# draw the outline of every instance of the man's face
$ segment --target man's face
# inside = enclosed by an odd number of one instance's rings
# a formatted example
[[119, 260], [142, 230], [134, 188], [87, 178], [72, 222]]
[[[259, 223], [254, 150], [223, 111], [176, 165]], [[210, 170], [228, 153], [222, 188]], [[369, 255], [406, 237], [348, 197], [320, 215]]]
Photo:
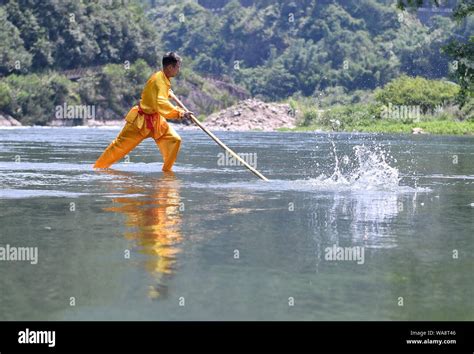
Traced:
[[170, 65], [170, 71], [169, 69], [170, 75], [170, 77], [174, 77], [178, 75], [180, 70], [181, 64], [181, 62], [179, 62], [175, 65]]

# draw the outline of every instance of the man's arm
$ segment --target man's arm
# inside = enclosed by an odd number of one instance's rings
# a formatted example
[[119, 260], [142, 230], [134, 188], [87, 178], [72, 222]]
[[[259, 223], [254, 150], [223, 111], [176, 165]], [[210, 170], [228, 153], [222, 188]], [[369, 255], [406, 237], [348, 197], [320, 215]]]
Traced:
[[166, 83], [161, 80], [156, 80], [155, 84], [157, 89], [156, 109], [159, 114], [167, 119], [179, 119], [183, 118], [185, 111], [181, 108], [173, 105], [169, 100], [169, 87]]
[[161, 95], [161, 89], [158, 94], [157, 101], [158, 112], [159, 114], [167, 119], [181, 119], [184, 115], [185, 111], [179, 107], [175, 106], [171, 103], [167, 97]]

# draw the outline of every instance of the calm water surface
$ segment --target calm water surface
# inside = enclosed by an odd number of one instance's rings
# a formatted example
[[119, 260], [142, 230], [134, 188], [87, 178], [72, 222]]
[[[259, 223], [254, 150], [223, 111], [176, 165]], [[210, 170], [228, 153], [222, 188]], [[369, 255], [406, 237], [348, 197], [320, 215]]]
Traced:
[[[94, 172], [91, 165], [117, 133], [117, 129], [47, 128], [0, 129], [0, 246], [38, 247], [39, 263], [0, 261], [0, 320], [474, 320], [473, 254], [474, 248], [474, 137], [293, 133], [216, 133], [237, 152], [256, 154], [257, 168], [272, 181], [267, 183], [258, 180], [241, 166], [220, 165], [218, 154], [222, 151], [201, 131], [182, 131], [183, 144], [174, 174], [162, 174], [160, 153], [152, 140], [144, 141], [129, 157], [129, 162], [116, 164], [113, 170]], [[363, 262], [326, 259], [328, 247], [357, 247], [364, 250]]]

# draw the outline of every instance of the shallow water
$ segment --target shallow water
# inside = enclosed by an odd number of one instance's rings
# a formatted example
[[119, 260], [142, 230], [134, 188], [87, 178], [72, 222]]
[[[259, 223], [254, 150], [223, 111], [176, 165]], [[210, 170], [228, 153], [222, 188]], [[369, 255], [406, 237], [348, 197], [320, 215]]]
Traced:
[[[473, 320], [474, 186], [474, 139], [470, 137], [292, 133], [216, 133], [239, 153], [256, 153], [258, 169], [272, 181], [265, 183], [240, 166], [220, 165], [218, 155], [222, 151], [200, 131], [182, 131], [183, 145], [174, 174], [162, 174], [161, 157], [153, 140], [144, 141], [129, 157], [129, 163], [119, 163], [110, 171], [93, 171], [91, 165], [117, 133], [115, 129], [39, 128], [0, 129], [0, 185], [1, 231], [0, 246], [38, 247], [38, 264], [16, 261], [0, 261], [0, 320], [87, 320], [91, 319], [176, 320]], [[360, 246], [364, 251], [364, 260], [326, 260], [327, 248]]]

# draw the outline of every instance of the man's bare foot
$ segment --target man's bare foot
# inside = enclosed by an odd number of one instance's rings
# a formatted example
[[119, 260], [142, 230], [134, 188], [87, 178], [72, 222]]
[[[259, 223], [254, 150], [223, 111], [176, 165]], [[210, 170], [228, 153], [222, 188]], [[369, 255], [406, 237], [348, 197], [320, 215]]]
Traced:
[[166, 176], [175, 176], [175, 175], [174, 171], [170, 170], [162, 170], [163, 174]]

